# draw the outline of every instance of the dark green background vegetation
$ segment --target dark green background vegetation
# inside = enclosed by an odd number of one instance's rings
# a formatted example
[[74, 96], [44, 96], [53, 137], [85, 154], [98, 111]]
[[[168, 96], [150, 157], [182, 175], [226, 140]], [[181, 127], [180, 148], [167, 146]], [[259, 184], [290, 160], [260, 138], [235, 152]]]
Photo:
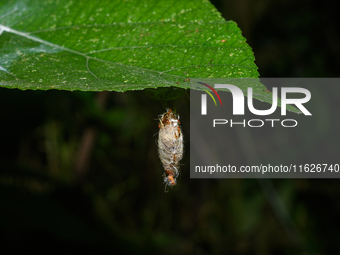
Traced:
[[[162, 179], [163, 170], [157, 155], [156, 137], [157, 127], [157, 116], [165, 111], [160, 101], [151, 96], [148, 92], [100, 93], [53, 91], [25, 91], [0, 89], [1, 122], [0, 143], [0, 253], [37, 251], [51, 253], [73, 254], [77, 252], [108, 253], [209, 254], [336, 254], [340, 249], [339, 239], [340, 191], [339, 180], [314, 180], [308, 179], [259, 181], [254, 179], [220, 180], [195, 180], [189, 178], [189, 99], [185, 92], [176, 102], [177, 110], [181, 117], [186, 146], [186, 150], [178, 186], [164, 194]], [[236, 21], [254, 52], [261, 77], [339, 77], [339, 34], [335, 1], [325, 1], [314, 3], [306, 1], [233, 0], [235, 1], [212, 1], [226, 19]], [[330, 148], [320, 140], [318, 147], [305, 149], [311, 140], [320, 139], [314, 129], [296, 135], [301, 159], [308, 163], [321, 149]], [[331, 104], [339, 99], [336, 94], [330, 95], [327, 91], [314, 97]], [[270, 146], [261, 146], [262, 154], [284, 153], [291, 154], [290, 148], [272, 150]], [[321, 131], [336, 139], [338, 134], [320, 125]], [[326, 118], [338, 118], [338, 109], [333, 109]], [[239, 141], [233, 137], [226, 137], [236, 149]], [[236, 150], [231, 156], [245, 158], [241, 150]], [[262, 144], [260, 137], [251, 137], [256, 144]], [[268, 137], [277, 135], [274, 130]]]

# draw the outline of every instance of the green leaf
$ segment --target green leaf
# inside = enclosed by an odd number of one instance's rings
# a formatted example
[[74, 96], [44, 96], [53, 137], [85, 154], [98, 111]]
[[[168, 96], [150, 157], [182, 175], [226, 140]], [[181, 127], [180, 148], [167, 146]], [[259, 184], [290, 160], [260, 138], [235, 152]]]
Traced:
[[124, 91], [173, 86], [190, 89], [190, 78], [257, 78], [258, 74], [252, 50], [247, 44], [235, 22], [225, 21], [208, 0], [164, 0], [94, 1], [48, 0], [44, 1], [32, 0], [0, 1], [0, 86], [9, 88], [30, 89], [52, 89], [94, 91]]

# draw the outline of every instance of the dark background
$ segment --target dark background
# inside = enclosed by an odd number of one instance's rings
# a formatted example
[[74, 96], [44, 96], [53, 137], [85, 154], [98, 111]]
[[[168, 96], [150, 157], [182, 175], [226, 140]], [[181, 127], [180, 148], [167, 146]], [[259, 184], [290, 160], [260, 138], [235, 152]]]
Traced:
[[[335, 254], [340, 251], [340, 198], [339, 179], [258, 180], [254, 179], [210, 180], [189, 179], [189, 99], [186, 92], [176, 101], [177, 111], [181, 116], [186, 148], [177, 186], [165, 193], [162, 181], [163, 170], [157, 155], [157, 116], [165, 111], [162, 103], [148, 92], [110, 93], [94, 93], [51, 91], [25, 91], [0, 89], [0, 220], [0, 254], [37, 252], [71, 254], [82, 252], [92, 253], [181, 254]], [[306, 1], [232, 0], [234, 1], [212, 1], [226, 19], [236, 21], [254, 52], [261, 77], [338, 77], [339, 58], [339, 34], [336, 1]], [[338, 118], [338, 109], [334, 107], [318, 121], [318, 130], [304, 130], [303, 134], [292, 133], [297, 145], [293, 148], [287, 146], [286, 138], [275, 132], [252, 138], [254, 143], [261, 145], [261, 155], [288, 154], [309, 162], [320, 150], [331, 149], [320, 137], [320, 133], [337, 139], [338, 135], [332, 128], [332, 118]], [[320, 90], [320, 95], [313, 95], [316, 111], [321, 101], [331, 105], [338, 100], [337, 88], [331, 91]], [[229, 141], [234, 149], [228, 156], [242, 160], [249, 152], [241, 148], [239, 138], [230, 136]], [[275, 136], [280, 144], [275, 146], [271, 142]]]

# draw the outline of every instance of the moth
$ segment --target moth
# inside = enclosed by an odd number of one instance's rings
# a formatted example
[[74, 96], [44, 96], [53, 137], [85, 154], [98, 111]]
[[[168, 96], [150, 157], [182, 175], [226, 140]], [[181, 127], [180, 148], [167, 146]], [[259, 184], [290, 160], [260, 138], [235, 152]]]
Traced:
[[158, 144], [158, 153], [165, 172], [163, 176], [164, 177], [165, 191], [167, 186], [172, 187], [176, 185], [176, 179], [179, 174], [179, 163], [183, 156], [184, 150], [183, 140], [183, 136], [181, 128], [178, 114], [173, 113], [171, 109], [167, 109], [167, 111], [160, 116], [158, 125], [159, 129]]

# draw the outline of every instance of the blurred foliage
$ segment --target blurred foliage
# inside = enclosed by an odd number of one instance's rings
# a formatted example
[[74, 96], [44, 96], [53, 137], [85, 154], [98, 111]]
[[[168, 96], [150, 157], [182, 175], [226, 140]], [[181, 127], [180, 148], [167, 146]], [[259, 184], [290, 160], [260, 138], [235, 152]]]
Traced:
[[[175, 101], [183, 129], [186, 147], [178, 185], [165, 194], [162, 179], [163, 170], [157, 155], [156, 137], [157, 129], [157, 116], [165, 111], [160, 100], [148, 96], [148, 92], [102, 93], [51, 91], [25, 91], [0, 89], [0, 121], [0, 254], [51, 251], [71, 255], [77, 252], [155, 254], [333, 254], [339, 253], [339, 238], [340, 188], [338, 180], [313, 180], [307, 179], [258, 181], [253, 179], [219, 180], [198, 180], [189, 178], [189, 98], [185, 92]], [[244, 0], [236, 1], [214, 2], [226, 19], [236, 20], [253, 48], [261, 76], [338, 77], [337, 68], [339, 35], [335, 20], [335, 6], [332, 2], [313, 3], [305, 1], [291, 1]], [[338, 101], [339, 88], [331, 91], [320, 91], [314, 109], [322, 112], [317, 129], [304, 130], [303, 134], [290, 133], [296, 139], [299, 146], [291, 148], [284, 133], [262, 134], [251, 138], [263, 156], [271, 157], [273, 161], [283, 155], [307, 162], [321, 151], [335, 149], [338, 140], [332, 117], [337, 116], [337, 108], [327, 114], [320, 102], [326, 102], [332, 106]], [[225, 138], [230, 144], [229, 156], [246, 163], [246, 154], [241, 147], [239, 138], [230, 135]], [[322, 134], [335, 141], [329, 145], [319, 138]], [[173, 102], [169, 102], [167, 107], [174, 107]]]

